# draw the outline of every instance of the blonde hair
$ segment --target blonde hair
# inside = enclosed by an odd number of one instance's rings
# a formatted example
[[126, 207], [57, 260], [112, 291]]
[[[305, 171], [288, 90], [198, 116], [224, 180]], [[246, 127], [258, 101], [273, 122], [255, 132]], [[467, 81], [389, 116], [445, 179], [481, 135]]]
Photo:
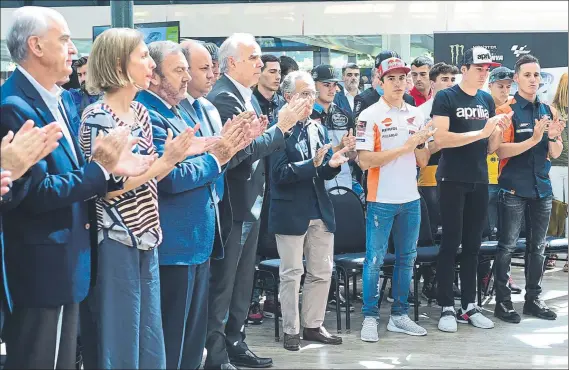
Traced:
[[568, 106], [568, 74], [566, 71], [561, 77], [554, 97], [552, 103], [552, 104], [557, 110], [560, 115], [566, 119], [567, 119], [566, 115], [566, 111]]
[[127, 86], [133, 82], [128, 74], [127, 69], [131, 54], [144, 40], [143, 34], [138, 30], [127, 28], [111, 28], [103, 32], [96, 38], [89, 56], [89, 70], [86, 83], [88, 91], [93, 94], [98, 94], [105, 92], [113, 91]]

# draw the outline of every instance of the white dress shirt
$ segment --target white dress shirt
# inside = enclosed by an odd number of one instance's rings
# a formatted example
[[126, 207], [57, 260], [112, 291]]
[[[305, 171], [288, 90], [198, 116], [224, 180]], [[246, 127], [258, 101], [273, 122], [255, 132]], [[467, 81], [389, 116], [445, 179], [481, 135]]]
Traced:
[[240, 93], [243, 98], [245, 102], [245, 106], [248, 112], [249, 111], [256, 112], [251, 102], [252, 98], [253, 92], [251, 89], [244, 86], [232, 78], [227, 74], [224, 75], [234, 84]]

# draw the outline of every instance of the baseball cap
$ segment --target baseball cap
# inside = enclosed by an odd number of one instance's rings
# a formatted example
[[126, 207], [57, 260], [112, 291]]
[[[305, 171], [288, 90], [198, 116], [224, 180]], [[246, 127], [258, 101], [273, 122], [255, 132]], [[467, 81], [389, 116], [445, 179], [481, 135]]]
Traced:
[[508, 68], [503, 66], [496, 68], [491, 71], [489, 77], [489, 83], [492, 83], [497, 81], [506, 80], [513, 80], [514, 72]]
[[403, 70], [406, 74], [410, 72], [411, 69], [400, 59], [395, 57], [390, 58], [386, 59], [381, 62], [378, 68], [378, 77], [381, 78], [386, 74], [391, 71], [396, 70]]
[[487, 49], [479, 46], [476, 46], [472, 48], [465, 51], [462, 62], [461, 66], [468, 65], [487, 64], [493, 67], [498, 67], [502, 65], [492, 61], [491, 54]]
[[316, 83], [316, 81], [325, 82], [339, 82], [340, 80], [335, 76], [334, 67], [330, 65], [324, 64], [323, 64], [316, 67], [312, 70], [312, 77]]
[[376, 56], [375, 61], [375, 68], [379, 68], [381, 62], [389, 58], [395, 57], [396, 58], [400, 58], [400, 56], [397, 52], [389, 50], [386, 50], [382, 51]]

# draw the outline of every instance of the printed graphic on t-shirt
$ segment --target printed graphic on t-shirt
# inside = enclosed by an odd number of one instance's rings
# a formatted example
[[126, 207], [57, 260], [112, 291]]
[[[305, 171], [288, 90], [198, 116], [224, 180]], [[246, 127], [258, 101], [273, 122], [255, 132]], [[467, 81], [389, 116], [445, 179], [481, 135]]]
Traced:
[[470, 107], [460, 108], [460, 107], [456, 109], [456, 117], [460, 118], [476, 120], [488, 120], [489, 116], [489, 111], [484, 106], [480, 105], [476, 105], [476, 107]]
[[358, 121], [357, 125], [356, 126], [356, 142], [365, 142], [365, 137], [367, 122], [365, 121]]

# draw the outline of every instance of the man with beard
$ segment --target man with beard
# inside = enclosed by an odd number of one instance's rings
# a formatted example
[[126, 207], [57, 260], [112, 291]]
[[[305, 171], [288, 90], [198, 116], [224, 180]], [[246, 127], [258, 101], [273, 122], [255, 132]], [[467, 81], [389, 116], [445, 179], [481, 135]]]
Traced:
[[354, 99], [360, 92], [358, 89], [360, 81], [360, 69], [358, 65], [354, 63], [350, 63], [342, 68], [342, 76], [344, 85], [336, 95], [334, 99], [334, 103], [345, 111], [352, 115], [353, 115], [354, 103]]
[[432, 97], [433, 91], [429, 77], [429, 73], [433, 65], [433, 61], [428, 57], [423, 56], [415, 58], [411, 64], [411, 75], [413, 84], [413, 88], [408, 92], [415, 99], [416, 106], [420, 106]]
[[162, 318], [166, 351], [166, 368], [198, 368], [201, 364], [206, 335], [205, 318], [207, 311], [207, 284], [209, 272], [209, 260], [213, 247], [216, 220], [213, 188], [216, 182], [223, 174], [225, 165], [237, 151], [247, 143], [246, 134], [236, 121], [229, 125], [221, 137], [202, 137], [201, 125], [205, 126], [205, 122], [193, 122], [178, 105], [186, 96], [187, 87], [191, 78], [188, 72], [188, 62], [181, 46], [170, 41], [160, 41], [149, 44], [149, 53], [156, 65], [149, 90], [140, 92], [137, 98], [148, 110], [152, 123], [154, 142], [158, 154], [162, 154], [168, 130], [176, 136], [189, 127], [195, 128], [198, 142], [195, 150], [189, 150], [186, 158], [158, 183], [160, 219], [163, 230], [163, 241], [159, 249]]
[[76, 70], [78, 79], [81, 87], [78, 89], [70, 89], [69, 92], [77, 109], [77, 112], [80, 118], [81, 117], [84, 109], [89, 105], [99, 100], [101, 95], [90, 95], [86, 88], [86, 84], [88, 64], [88, 56], [83, 56], [74, 63], [74, 66]]

